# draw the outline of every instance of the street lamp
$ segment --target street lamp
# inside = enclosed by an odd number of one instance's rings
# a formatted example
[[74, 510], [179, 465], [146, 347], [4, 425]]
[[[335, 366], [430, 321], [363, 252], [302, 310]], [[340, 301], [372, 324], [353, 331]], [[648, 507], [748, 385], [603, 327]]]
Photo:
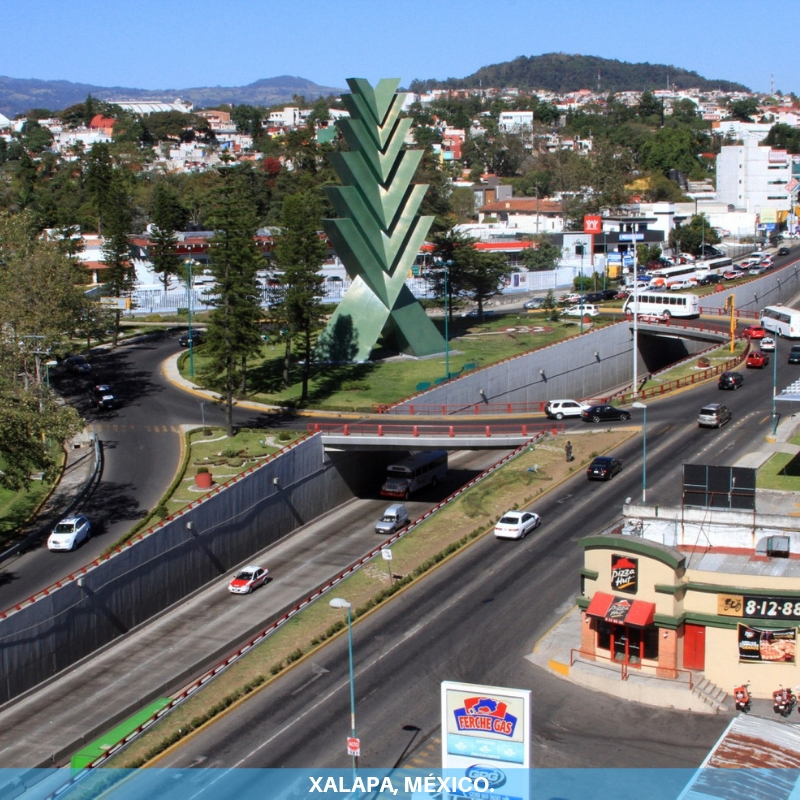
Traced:
[[776, 406], [777, 392], [777, 345], [772, 355], [773, 357], [773, 385], [772, 408], [772, 431], [774, 437], [776, 435], [778, 422]]
[[577, 241], [575, 244], [580, 247], [580, 257], [581, 255], [580, 268], [580, 332], [583, 333], [584, 319], [584, 315], [583, 311], [584, 305], [584, 283], [583, 262], [586, 243], [583, 241]]
[[632, 408], [643, 409], [643, 449], [642, 472], [642, 505], [646, 504], [646, 459], [647, 455], [646, 444], [646, 433], [647, 421], [646, 419], [647, 405], [641, 402], [632, 402]]
[[[334, 598], [329, 601], [329, 605], [334, 608], [345, 608], [347, 612], [349, 663], [350, 705], [350, 718], [351, 738], [356, 739], [355, 699], [354, 682], [353, 652], [352, 637], [352, 625], [351, 604], [347, 601], [341, 598]], [[352, 757], [353, 761], [353, 765], [354, 779], [357, 766], [357, 756], [354, 748]]]
[[199, 404], [201, 409], [202, 427], [202, 435], [205, 435], [205, 428], [206, 430], [205, 420], [204, 407], [206, 401], [200, 401]]

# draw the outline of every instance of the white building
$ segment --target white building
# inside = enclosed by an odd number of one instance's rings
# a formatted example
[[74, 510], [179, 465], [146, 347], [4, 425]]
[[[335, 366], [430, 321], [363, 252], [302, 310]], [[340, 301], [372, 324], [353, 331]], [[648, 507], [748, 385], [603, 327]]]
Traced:
[[791, 211], [791, 197], [786, 188], [791, 178], [791, 159], [785, 150], [759, 145], [754, 139], [748, 139], [741, 145], [723, 146], [716, 162], [717, 182], [717, 200], [735, 208], [759, 214], [763, 219], [778, 213]]
[[533, 111], [504, 111], [499, 114], [498, 126], [500, 130], [506, 133], [518, 133], [526, 129], [531, 130], [533, 123]]

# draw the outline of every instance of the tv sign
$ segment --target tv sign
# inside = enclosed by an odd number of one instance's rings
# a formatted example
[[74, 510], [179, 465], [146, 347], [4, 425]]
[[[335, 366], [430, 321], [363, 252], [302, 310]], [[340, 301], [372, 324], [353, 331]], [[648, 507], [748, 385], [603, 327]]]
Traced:
[[601, 216], [593, 215], [584, 215], [584, 225], [583, 232], [586, 234], [600, 234], [602, 231], [602, 220]]

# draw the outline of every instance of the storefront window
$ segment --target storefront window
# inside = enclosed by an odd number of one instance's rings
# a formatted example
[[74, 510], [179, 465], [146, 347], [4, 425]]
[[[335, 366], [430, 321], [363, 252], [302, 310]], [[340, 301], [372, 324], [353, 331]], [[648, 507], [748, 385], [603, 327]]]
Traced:
[[658, 641], [660, 630], [654, 626], [650, 626], [643, 630], [643, 658], [654, 660], [658, 660]]

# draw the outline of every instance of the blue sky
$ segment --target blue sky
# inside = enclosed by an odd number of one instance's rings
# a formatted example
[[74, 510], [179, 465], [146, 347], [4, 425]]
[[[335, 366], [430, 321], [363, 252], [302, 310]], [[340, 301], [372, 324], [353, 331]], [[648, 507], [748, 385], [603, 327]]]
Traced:
[[270, 0], [68, 0], [0, 0], [4, 31], [0, 53], [0, 75], [147, 89], [175, 89], [211, 85], [236, 86], [279, 75], [299, 76], [325, 86], [344, 87], [347, 77], [398, 78], [407, 86], [413, 79], [463, 77], [486, 65], [551, 52], [599, 56], [631, 62], [665, 63], [696, 71], [706, 78], [738, 81], [756, 91], [769, 91], [773, 73], [775, 91], [800, 93], [800, 72], [791, 33], [800, 29], [800, 3], [767, 4], [741, 0], [673, 0], [665, 4], [626, 0], [575, 0], [568, 2], [529, 0], [305, 0], [294, 2]]

